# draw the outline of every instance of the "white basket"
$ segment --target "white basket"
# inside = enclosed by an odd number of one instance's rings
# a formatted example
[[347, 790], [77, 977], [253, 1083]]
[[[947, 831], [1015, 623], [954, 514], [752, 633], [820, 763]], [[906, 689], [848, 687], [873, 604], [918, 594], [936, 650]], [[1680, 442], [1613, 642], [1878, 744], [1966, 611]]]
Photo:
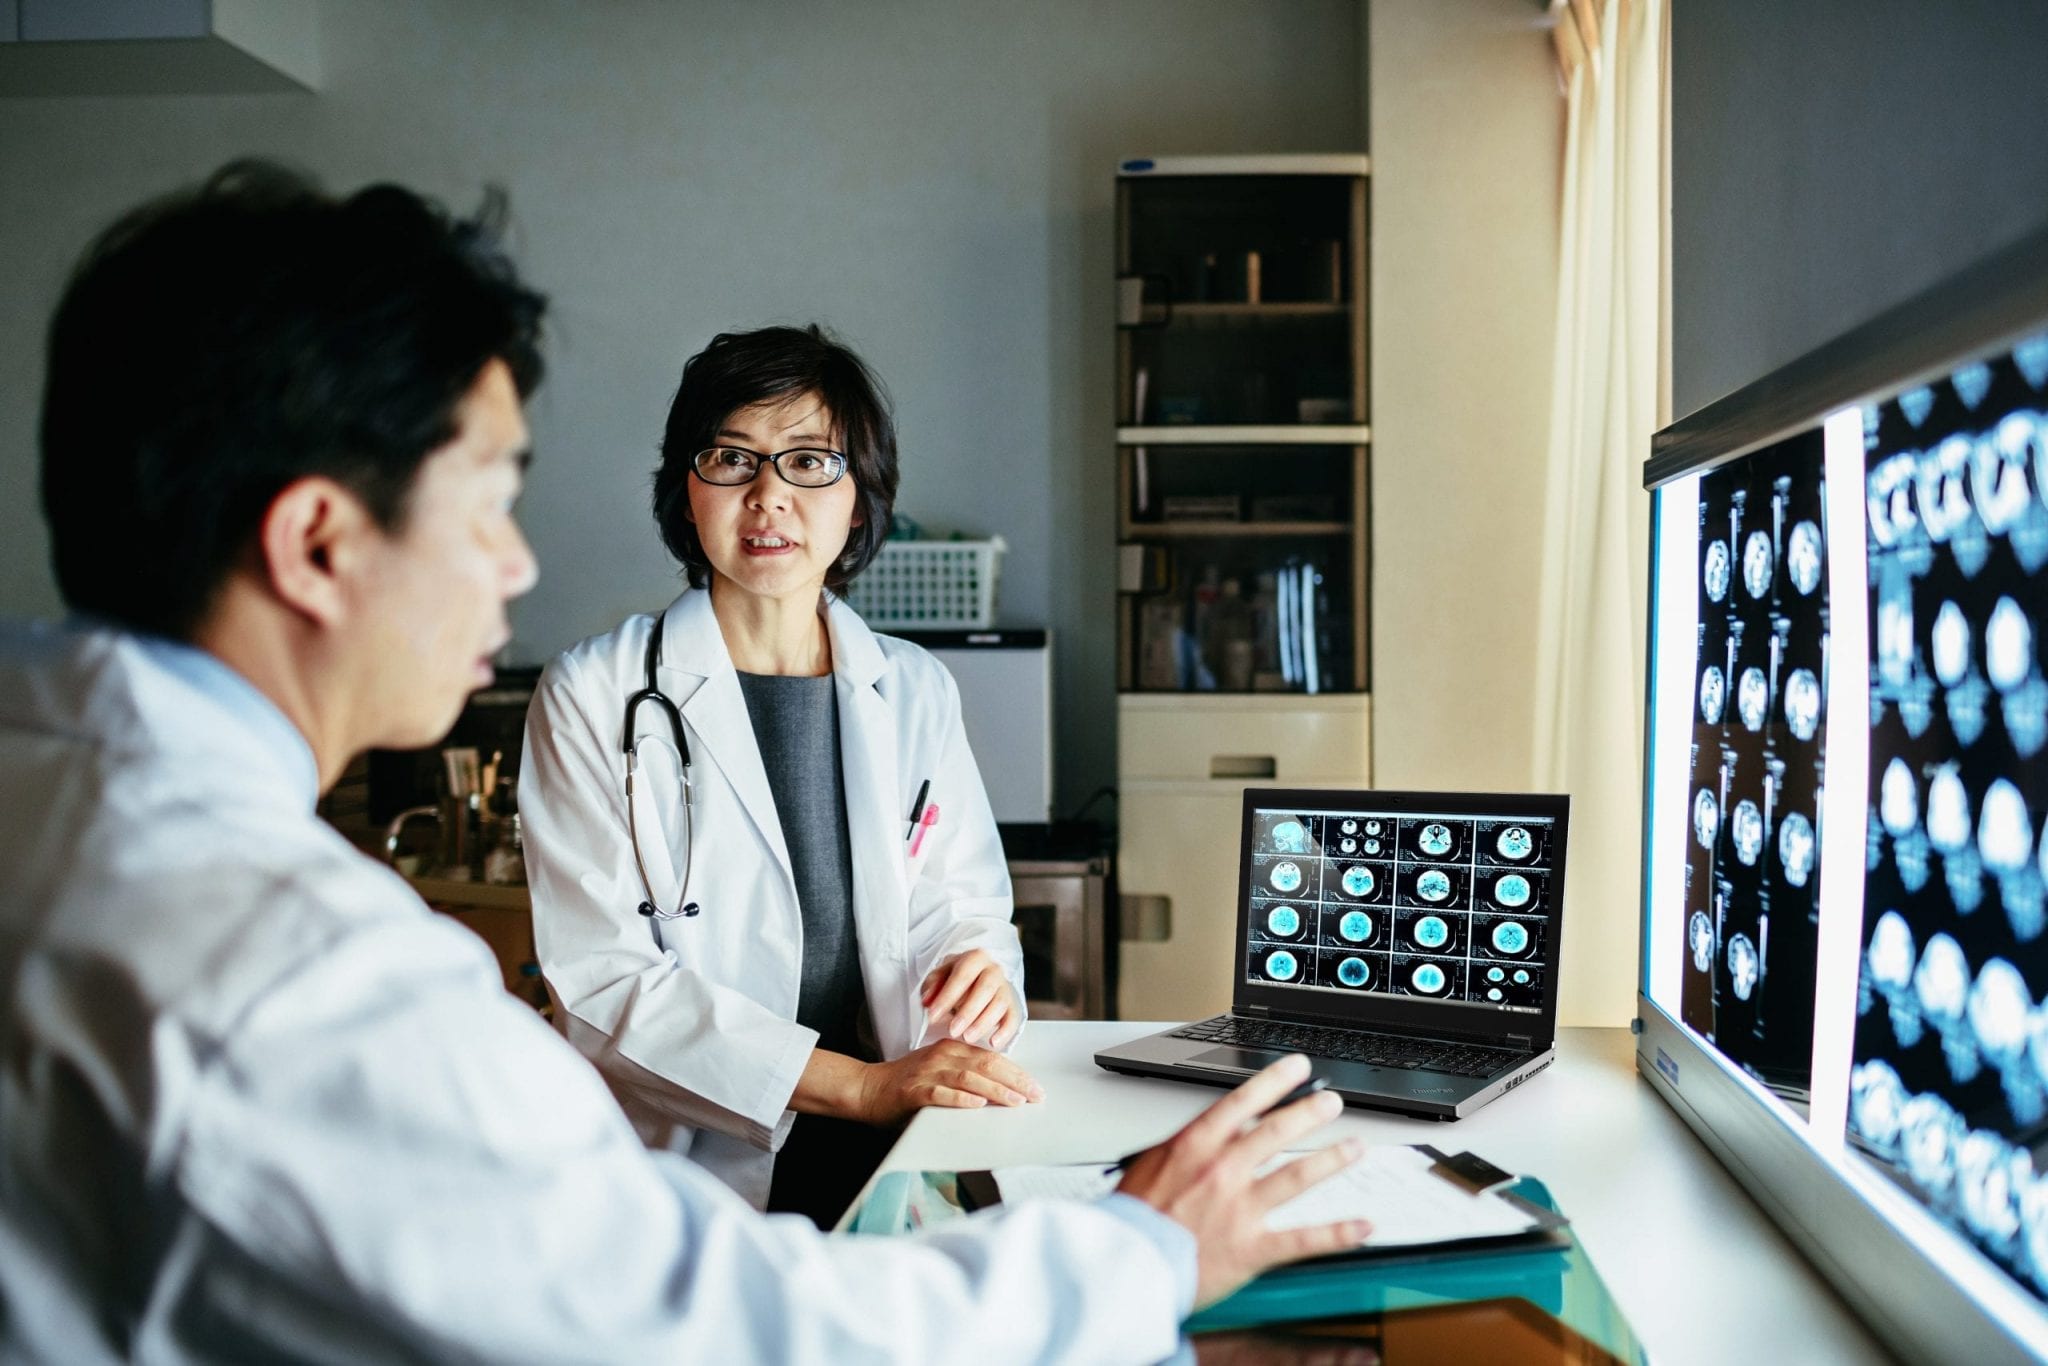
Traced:
[[999, 559], [1007, 547], [1001, 536], [982, 541], [889, 541], [843, 594], [849, 604], [873, 627], [920, 630], [982, 630], [993, 626]]

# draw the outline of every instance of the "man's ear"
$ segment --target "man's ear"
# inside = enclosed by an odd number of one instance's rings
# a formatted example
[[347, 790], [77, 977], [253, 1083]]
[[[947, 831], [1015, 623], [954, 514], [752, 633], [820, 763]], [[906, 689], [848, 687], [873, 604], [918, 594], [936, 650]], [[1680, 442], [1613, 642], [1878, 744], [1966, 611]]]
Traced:
[[357, 496], [332, 479], [310, 475], [291, 483], [272, 500], [260, 524], [258, 541], [262, 570], [271, 589], [283, 603], [319, 625], [332, 626], [343, 620], [347, 605], [345, 575], [362, 552], [365, 537], [378, 534], [375, 521]]

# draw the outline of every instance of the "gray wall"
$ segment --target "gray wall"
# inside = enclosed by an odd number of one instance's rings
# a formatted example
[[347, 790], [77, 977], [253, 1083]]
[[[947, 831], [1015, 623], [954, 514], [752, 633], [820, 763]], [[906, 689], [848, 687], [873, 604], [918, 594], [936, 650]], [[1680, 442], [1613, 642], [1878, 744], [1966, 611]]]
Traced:
[[396, 178], [467, 208], [488, 180], [510, 189], [523, 266], [555, 299], [551, 378], [532, 411], [538, 458], [522, 513], [544, 567], [539, 587], [514, 610], [515, 656], [533, 661], [671, 595], [674, 581], [645, 509], [655, 445], [681, 362], [717, 331], [778, 321], [825, 320], [873, 362], [896, 396], [906, 458], [901, 508], [934, 527], [1007, 537], [1000, 612], [1010, 624], [1050, 624], [1058, 635], [1059, 802], [1066, 807], [1114, 776], [1111, 200], [1113, 160], [1123, 153], [1358, 150], [1363, 140], [1358, 0], [1059, 0], [1021, 5], [975, 0], [570, 5], [474, 0], [329, 0], [322, 10], [323, 89], [315, 96], [35, 99], [0, 103], [0, 613], [57, 611], [34, 494], [34, 424], [43, 326], [69, 264], [89, 235], [122, 208], [248, 151], [289, 158], [340, 186]]
[[1768, 372], [2048, 220], [2048, 6], [2004, 0], [1799, 0], [1677, 0], [1672, 6], [1672, 156], [1673, 412], [1682, 415]]

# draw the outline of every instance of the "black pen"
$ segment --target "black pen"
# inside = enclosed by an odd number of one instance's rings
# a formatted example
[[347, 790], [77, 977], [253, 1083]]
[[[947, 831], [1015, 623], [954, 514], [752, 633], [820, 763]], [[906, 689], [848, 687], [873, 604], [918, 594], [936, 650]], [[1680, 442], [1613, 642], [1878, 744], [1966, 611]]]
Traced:
[[927, 777], [921, 784], [909, 817], [909, 828], [906, 832], [905, 838], [906, 842], [910, 840], [917, 830], [919, 817], [923, 812], [930, 786], [930, 781]]
[[[1300, 1084], [1262, 1111], [1253, 1122], [1263, 1119], [1278, 1110], [1326, 1089], [1326, 1078], [1316, 1076]], [[1104, 1168], [1104, 1175], [1127, 1170], [1151, 1148], [1130, 1152]]]

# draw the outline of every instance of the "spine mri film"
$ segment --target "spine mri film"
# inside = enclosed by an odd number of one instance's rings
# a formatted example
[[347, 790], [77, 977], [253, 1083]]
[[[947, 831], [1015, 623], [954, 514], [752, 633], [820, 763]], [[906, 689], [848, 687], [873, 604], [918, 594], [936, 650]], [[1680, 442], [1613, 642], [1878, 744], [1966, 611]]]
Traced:
[[1681, 1018], [1735, 1063], [1788, 1099], [1805, 1100], [1810, 1084], [1817, 935], [1818, 816], [1824, 776], [1823, 706], [1829, 618], [1823, 512], [1824, 437], [1817, 428], [1720, 466], [1701, 477], [1698, 579], [1699, 611], [1693, 701]]
[[2040, 635], [2048, 614], [2048, 336], [1864, 411], [1870, 590], [1870, 785], [1863, 930], [1849, 1115], [1849, 1138], [1901, 1185], [2034, 1290], [2048, 1295], [2048, 1178], [2037, 1174], [2048, 1151], [2048, 1008], [2034, 993], [2048, 978], [2044, 875], [2048, 875], [2048, 696]]

